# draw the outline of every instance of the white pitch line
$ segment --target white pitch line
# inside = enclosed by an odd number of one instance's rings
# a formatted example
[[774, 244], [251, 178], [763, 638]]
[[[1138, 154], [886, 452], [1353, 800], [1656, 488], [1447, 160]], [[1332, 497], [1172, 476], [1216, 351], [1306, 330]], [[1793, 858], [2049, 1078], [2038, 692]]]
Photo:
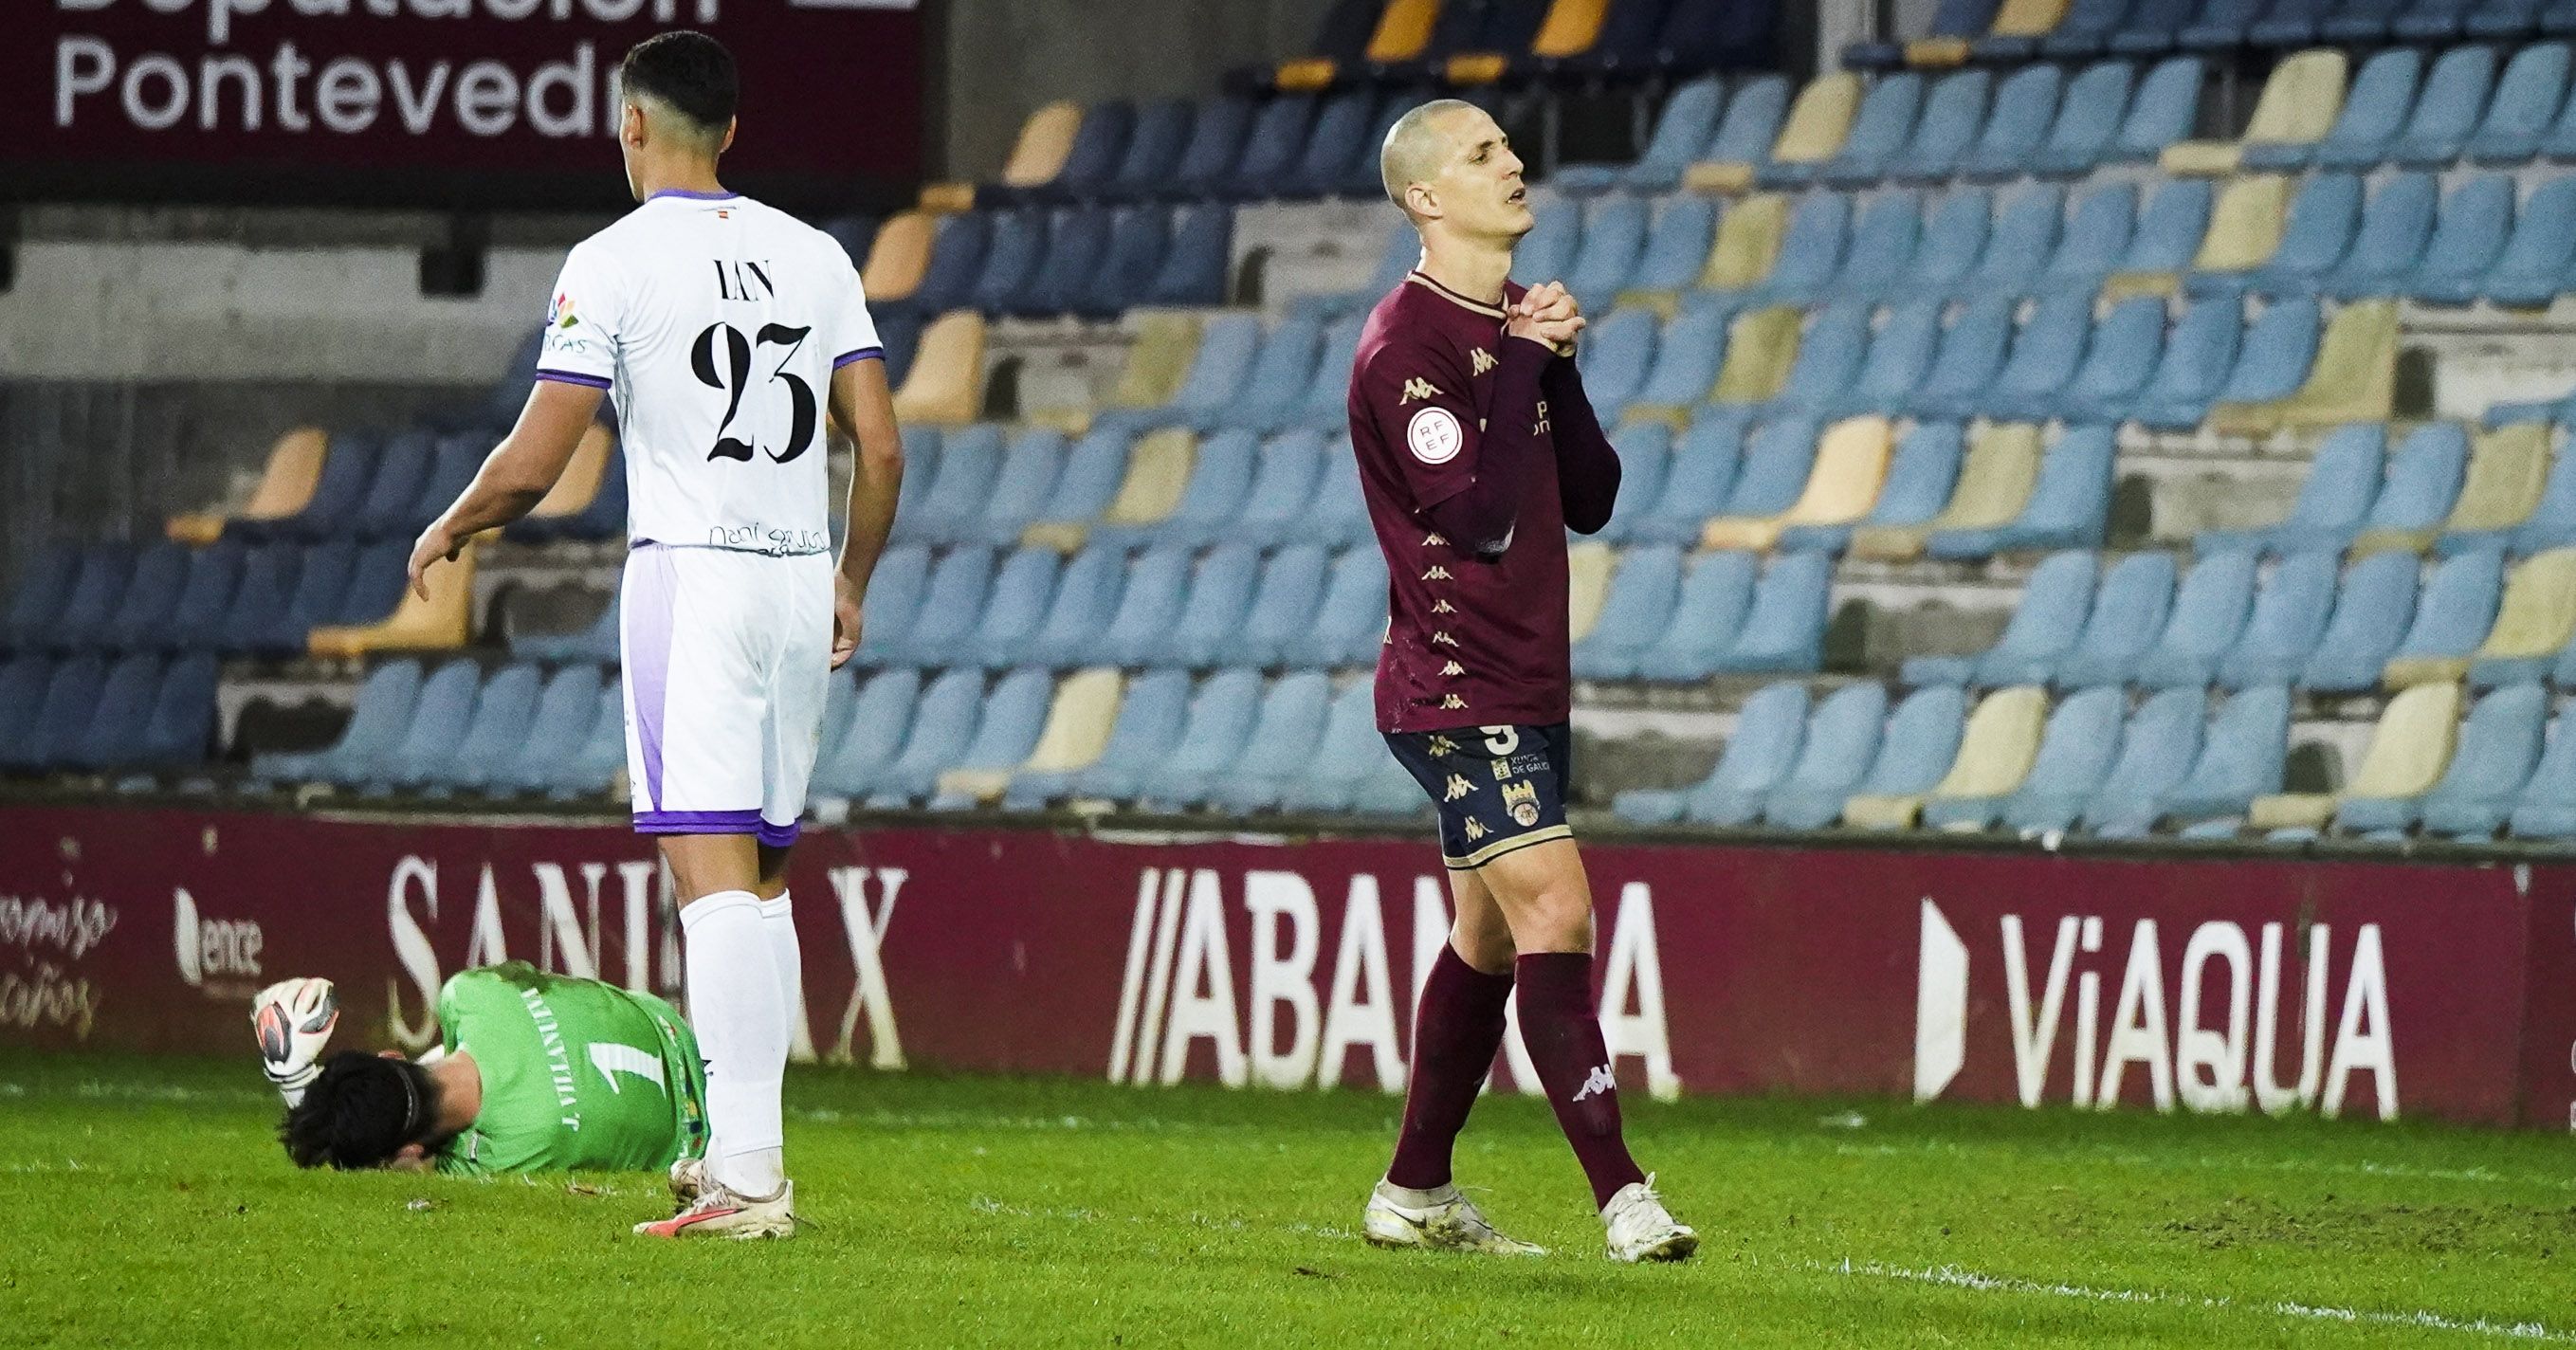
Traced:
[[2242, 1301], [2222, 1296], [2193, 1296], [2144, 1290], [2110, 1289], [1983, 1274], [1953, 1266], [1905, 1267], [1846, 1259], [1840, 1262], [1805, 1260], [1792, 1263], [1811, 1272], [1923, 1284], [1974, 1291], [2192, 1309], [2249, 1311], [2290, 1319], [2446, 1331], [2541, 1343], [2576, 1344], [2576, 1333], [2555, 1330], [2539, 1322], [2502, 1323], [2483, 1318], [2462, 1318], [2427, 1310], [2397, 1312], [2365, 1310], [2282, 1301]]

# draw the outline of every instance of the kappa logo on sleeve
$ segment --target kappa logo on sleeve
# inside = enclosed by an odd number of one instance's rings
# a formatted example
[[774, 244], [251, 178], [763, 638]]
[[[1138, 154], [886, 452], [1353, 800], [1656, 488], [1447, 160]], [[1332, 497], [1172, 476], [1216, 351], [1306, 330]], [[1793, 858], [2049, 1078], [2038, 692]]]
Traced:
[[1448, 463], [1457, 457], [1463, 447], [1463, 432], [1456, 416], [1444, 408], [1431, 405], [1414, 413], [1407, 426], [1406, 436], [1409, 449], [1416, 459], [1427, 465], [1436, 466]]
[[1416, 377], [1408, 379], [1404, 382], [1398, 406], [1417, 401], [1424, 401], [1440, 396], [1440, 391], [1426, 379]]

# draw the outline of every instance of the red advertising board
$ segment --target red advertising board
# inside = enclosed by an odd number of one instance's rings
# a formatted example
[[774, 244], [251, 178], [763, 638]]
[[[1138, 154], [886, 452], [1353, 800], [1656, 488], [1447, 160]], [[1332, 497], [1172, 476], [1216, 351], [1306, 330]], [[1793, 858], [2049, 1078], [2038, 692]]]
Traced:
[[[1585, 850], [1602, 920], [1599, 973], [1606, 1031], [1629, 1085], [1653, 1092], [1850, 1094], [2207, 1112], [2308, 1110], [2381, 1119], [2412, 1115], [2568, 1130], [2576, 1120], [2576, 867], [1916, 850], [1595, 844]], [[1414, 989], [1446, 929], [1445, 886], [1429, 844], [1387, 839], [1125, 839], [1025, 828], [809, 831], [790, 876], [807, 959], [804, 1053], [863, 1064], [1084, 1074], [1141, 1085], [1207, 1078], [1247, 1087], [1401, 1088]], [[617, 826], [441, 824], [153, 810], [0, 808], [0, 1042], [244, 1055], [246, 997], [267, 980], [320, 973], [340, 983], [347, 1036], [401, 1047], [427, 1044], [434, 991], [449, 972], [506, 958], [676, 993], [679, 935], [648, 844]], [[1502, 1087], [1528, 1085], [1514, 1041], [1496, 1069]]]
[[19, 130], [0, 153], [18, 194], [177, 184], [249, 200], [270, 193], [351, 200], [594, 206], [620, 186], [614, 71], [626, 48], [674, 27], [704, 30], [726, 43], [741, 69], [740, 137], [725, 163], [738, 182], [845, 191], [853, 182], [907, 183], [919, 174], [923, 40], [914, 0], [14, 0], [9, 42], [0, 46], [0, 124]]

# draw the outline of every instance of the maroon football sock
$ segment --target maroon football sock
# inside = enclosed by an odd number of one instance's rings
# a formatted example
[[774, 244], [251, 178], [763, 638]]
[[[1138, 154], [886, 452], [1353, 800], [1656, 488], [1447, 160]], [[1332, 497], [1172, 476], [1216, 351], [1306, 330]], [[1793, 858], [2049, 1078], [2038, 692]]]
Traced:
[[1395, 1185], [1418, 1190], [1436, 1189], [1452, 1180], [1452, 1148], [1491, 1069], [1506, 1028], [1506, 1008], [1513, 986], [1512, 974], [1491, 975], [1476, 971], [1445, 942], [1421, 991], [1416, 1018], [1403, 1122], [1387, 1179]]
[[1563, 1131], [1591, 1183], [1597, 1206], [1605, 1204], [1622, 1187], [1645, 1179], [1624, 1145], [1616, 1084], [1591, 991], [1592, 955], [1577, 953], [1529, 953], [1518, 957], [1515, 970], [1520, 1028], [1529, 1056]]

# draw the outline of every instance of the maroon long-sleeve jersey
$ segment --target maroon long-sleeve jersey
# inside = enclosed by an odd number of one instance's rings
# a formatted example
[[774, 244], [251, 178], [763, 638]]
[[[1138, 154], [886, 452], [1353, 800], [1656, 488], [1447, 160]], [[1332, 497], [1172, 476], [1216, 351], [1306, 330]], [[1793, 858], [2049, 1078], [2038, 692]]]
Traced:
[[[1606, 523], [1618, 483], [1618, 461], [1596, 423], [1572, 361], [1530, 340], [1504, 336], [1504, 309], [1457, 294], [1416, 271], [1375, 306], [1362, 332], [1347, 399], [1363, 494], [1389, 570], [1391, 622], [1376, 674], [1377, 725], [1390, 733], [1505, 724], [1544, 725], [1568, 720], [1570, 693], [1566, 527], [1590, 534]], [[1518, 300], [1525, 288], [1507, 283], [1504, 304]]]

